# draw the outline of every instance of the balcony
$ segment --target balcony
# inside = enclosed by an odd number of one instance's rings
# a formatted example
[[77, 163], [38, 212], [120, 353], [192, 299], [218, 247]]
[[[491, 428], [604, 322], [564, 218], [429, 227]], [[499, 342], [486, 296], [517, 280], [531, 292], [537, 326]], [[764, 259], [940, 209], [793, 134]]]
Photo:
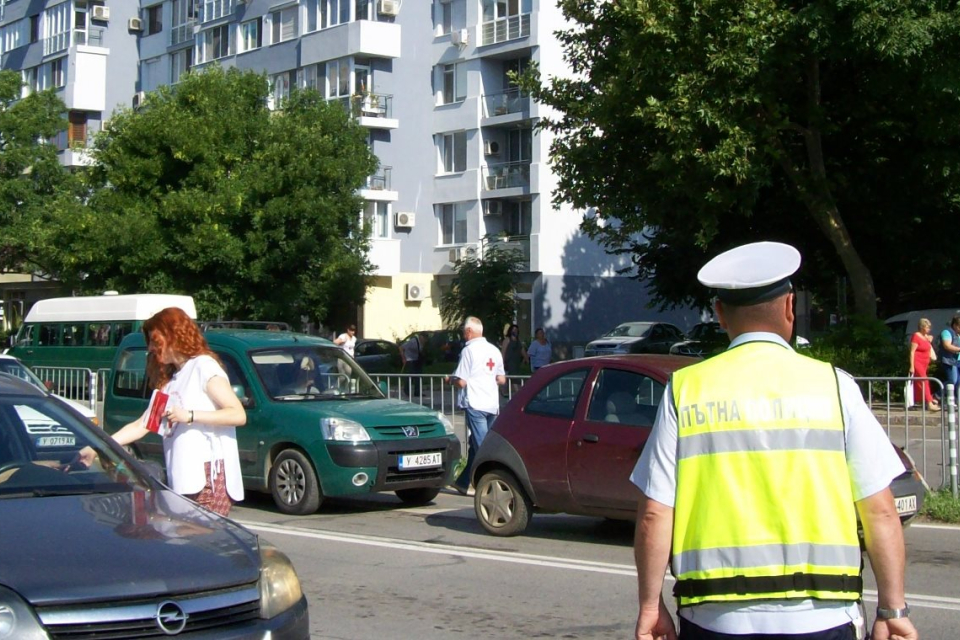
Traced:
[[234, 10], [234, 0], [204, 0], [200, 5], [200, 13], [199, 18], [201, 23], [204, 23], [231, 16]]
[[490, 237], [487, 245], [487, 249], [494, 248], [504, 251], [510, 251], [519, 255], [521, 259], [521, 268], [528, 271], [530, 267], [530, 246], [531, 248], [530, 236], [526, 235], [519, 235], [513, 236], [503, 233]]
[[399, 24], [366, 20], [359, 20], [313, 32], [303, 35], [299, 40], [301, 66], [352, 56], [395, 59], [400, 57], [401, 49], [401, 32]]
[[350, 96], [351, 115], [358, 118], [358, 123], [362, 126], [375, 129], [397, 129], [400, 123], [392, 117], [392, 96], [384, 94], [366, 93], [367, 94]]
[[68, 30], [60, 33], [43, 39], [43, 56], [49, 56], [64, 51], [68, 48], [70, 41], [70, 34]]
[[481, 35], [480, 40], [480, 46], [495, 44], [530, 36], [530, 13], [519, 15], [506, 17], [483, 23], [480, 30]]
[[73, 44], [77, 45], [99, 47], [103, 47], [104, 28], [89, 28], [85, 30], [74, 30]]
[[488, 191], [517, 188], [530, 188], [530, 175], [531, 161], [519, 161], [487, 165], [483, 170], [483, 188]]
[[360, 194], [365, 200], [386, 201], [396, 201], [398, 198], [398, 193], [392, 189], [392, 167], [388, 166], [380, 167], [379, 173], [368, 176], [365, 186], [360, 190]]
[[513, 88], [501, 92], [486, 94], [483, 96], [484, 116], [486, 118], [502, 116], [514, 114], [521, 114], [528, 115], [530, 107], [530, 99], [527, 93], [522, 91], [518, 88]]

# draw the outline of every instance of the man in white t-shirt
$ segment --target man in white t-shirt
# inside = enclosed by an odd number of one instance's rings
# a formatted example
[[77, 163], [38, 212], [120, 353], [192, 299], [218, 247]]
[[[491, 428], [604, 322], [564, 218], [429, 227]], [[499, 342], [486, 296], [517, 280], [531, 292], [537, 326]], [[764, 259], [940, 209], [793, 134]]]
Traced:
[[352, 357], [354, 357], [355, 344], [357, 340], [356, 335], [356, 325], [351, 324], [344, 333], [340, 334], [334, 341], [334, 343], [342, 348], [346, 353]]
[[483, 325], [477, 317], [467, 317], [463, 327], [463, 335], [466, 343], [461, 353], [458, 365], [454, 373], [444, 380], [459, 387], [458, 406], [464, 410], [469, 431], [467, 466], [454, 483], [454, 487], [465, 496], [468, 491], [475, 454], [500, 410], [498, 386], [507, 383], [500, 349], [483, 338]]

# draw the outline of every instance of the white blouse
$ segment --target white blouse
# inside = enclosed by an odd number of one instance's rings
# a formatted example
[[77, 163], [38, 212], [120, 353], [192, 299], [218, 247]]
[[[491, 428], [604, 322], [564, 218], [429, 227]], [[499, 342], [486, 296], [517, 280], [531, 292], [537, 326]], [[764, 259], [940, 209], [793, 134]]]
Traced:
[[[211, 462], [211, 485], [217, 472], [213, 463], [218, 460], [223, 460], [227, 492], [234, 501], [242, 501], [244, 496], [235, 427], [215, 426], [195, 422], [191, 424], [178, 423], [171, 433], [163, 439], [165, 460], [171, 488], [182, 496], [200, 493], [207, 481], [204, 472], [204, 463]], [[217, 376], [230, 380], [221, 365], [213, 358], [207, 355], [200, 355], [189, 359], [164, 387], [163, 391], [169, 395], [168, 408], [178, 407], [196, 412], [213, 411], [218, 408], [205, 391], [210, 378]]]

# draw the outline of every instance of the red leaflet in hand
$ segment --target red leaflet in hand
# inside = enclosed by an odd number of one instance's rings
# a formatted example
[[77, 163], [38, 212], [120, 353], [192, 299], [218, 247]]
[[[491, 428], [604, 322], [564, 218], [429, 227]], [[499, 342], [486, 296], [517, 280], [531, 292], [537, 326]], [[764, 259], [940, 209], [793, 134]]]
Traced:
[[145, 420], [142, 424], [145, 428], [154, 433], [159, 433], [161, 428], [166, 421], [164, 415], [169, 397], [169, 395], [159, 390], [154, 390], [151, 396], [147, 411], [145, 415]]

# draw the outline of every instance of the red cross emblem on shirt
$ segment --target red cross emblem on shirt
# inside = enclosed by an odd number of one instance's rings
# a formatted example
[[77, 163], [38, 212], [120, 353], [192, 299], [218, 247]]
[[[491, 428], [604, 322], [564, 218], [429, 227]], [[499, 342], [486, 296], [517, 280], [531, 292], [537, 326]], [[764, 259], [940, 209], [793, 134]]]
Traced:
[[495, 364], [491, 357], [486, 364], [486, 365], [492, 373], [493, 370], [495, 365]]

